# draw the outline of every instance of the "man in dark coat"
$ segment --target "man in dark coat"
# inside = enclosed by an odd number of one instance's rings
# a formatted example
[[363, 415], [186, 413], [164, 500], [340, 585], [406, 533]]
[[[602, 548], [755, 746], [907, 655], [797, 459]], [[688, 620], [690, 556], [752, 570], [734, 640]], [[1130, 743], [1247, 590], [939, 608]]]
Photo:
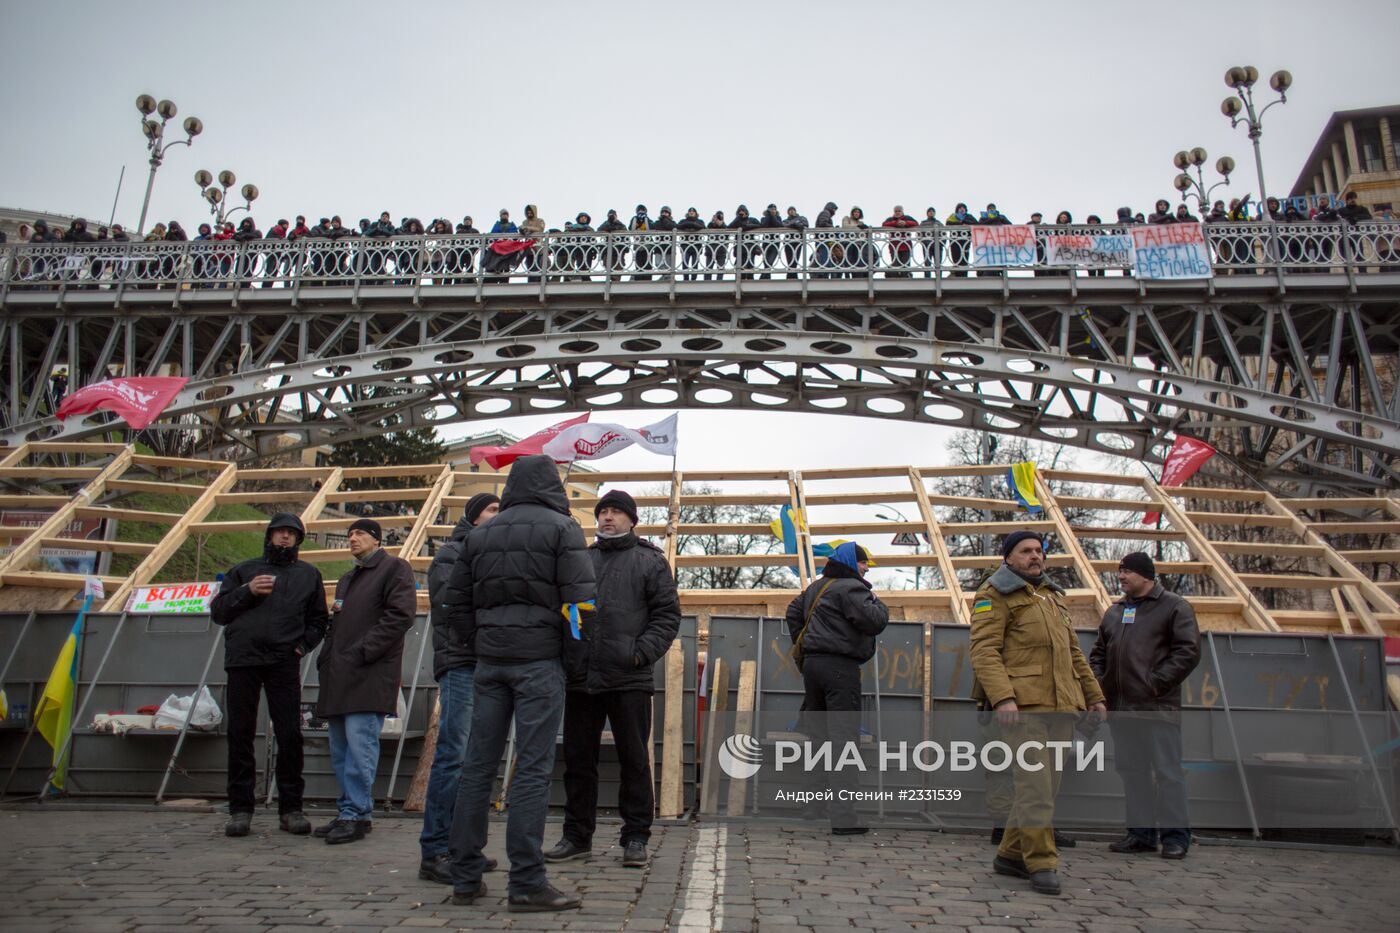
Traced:
[[268, 523], [262, 556], [237, 564], [226, 575], [210, 607], [213, 622], [225, 627], [224, 651], [227, 676], [228, 791], [230, 818], [224, 830], [227, 836], [247, 836], [255, 806], [256, 759], [254, 750], [260, 692], [264, 693], [278, 748], [277, 775], [280, 828], [294, 834], [310, 833], [310, 824], [301, 810], [304, 790], [300, 698], [300, 658], [322, 642], [328, 621], [322, 577], [317, 567], [298, 559], [298, 548], [304, 537], [303, 523], [292, 513], [279, 513]]
[[453, 904], [469, 905], [485, 894], [483, 849], [487, 840], [490, 795], [513, 720], [516, 734], [516, 755], [509, 790], [506, 842], [511, 864], [508, 886], [509, 911], [546, 911], [578, 908], [582, 900], [550, 886], [541, 849], [556, 743], [564, 702], [563, 639], [570, 637], [571, 619], [587, 627], [581, 604], [593, 605], [595, 590], [593, 567], [552, 458], [537, 454], [516, 460], [505, 484], [499, 516], [467, 538], [444, 597], [449, 622], [461, 643], [477, 654], [476, 698], [471, 727], [472, 740], [463, 770], [451, 833]]
[[[888, 625], [888, 608], [881, 602], [864, 576], [869, 566], [869, 556], [862, 547], [850, 541], [839, 546], [825, 564], [821, 577], [789, 604], [785, 619], [790, 636], [800, 650], [800, 668], [804, 681], [803, 720], [812, 734], [814, 746], [829, 740], [835, 761], [849, 744], [858, 742], [861, 701], [861, 666], [875, 655], [877, 637]], [[850, 799], [833, 800], [828, 812], [833, 835], [864, 834]], [[855, 790], [850, 769], [841, 769], [830, 776], [834, 789]]]
[[1155, 852], [1160, 837], [1162, 858], [1184, 859], [1190, 844], [1185, 775], [1182, 765], [1181, 685], [1200, 661], [1200, 635], [1194, 612], [1187, 600], [1166, 590], [1155, 579], [1155, 564], [1146, 552], [1134, 552], [1123, 557], [1117, 575], [1124, 597], [1105, 612], [1088, 664], [1101, 685], [1113, 717], [1114, 762], [1124, 786], [1128, 834], [1108, 847], [1118, 853]]
[[618, 812], [622, 819], [620, 841], [625, 867], [645, 867], [654, 806], [651, 750], [648, 746], [653, 718], [654, 664], [664, 656], [677, 635], [681, 614], [675, 581], [662, 551], [632, 532], [639, 519], [634, 499], [624, 491], [612, 490], [600, 498], [594, 508], [598, 535], [589, 550], [597, 582], [598, 609], [595, 620], [581, 633], [582, 639], [565, 641], [567, 688], [564, 725], [566, 811], [562, 840], [544, 856], [550, 863], [589, 857], [596, 824], [599, 750], [604, 723], [609, 723], [620, 763]]
[[332, 765], [340, 791], [337, 819], [315, 831], [331, 845], [361, 840], [370, 830], [373, 811], [373, 786], [379, 759], [379, 737], [385, 716], [397, 712], [404, 637], [416, 618], [415, 583], [410, 563], [381, 550], [382, 530], [376, 521], [364, 517], [349, 525], [349, 549], [356, 565], [338, 581], [332, 608], [331, 628], [318, 658], [320, 686], [316, 715], [328, 721]]
[[[500, 498], [484, 491], [471, 497], [449, 540], [437, 550], [427, 573], [433, 631], [434, 674], [439, 686], [439, 727], [425, 799], [423, 828], [420, 838], [421, 857], [419, 879], [452, 884], [449, 851], [449, 837], [462, 765], [470, 735], [470, 724], [474, 700], [475, 654], [459, 641], [448, 622], [445, 600], [449, 579], [469, 533], [498, 514]], [[488, 871], [495, 868], [494, 860], [488, 859]]]

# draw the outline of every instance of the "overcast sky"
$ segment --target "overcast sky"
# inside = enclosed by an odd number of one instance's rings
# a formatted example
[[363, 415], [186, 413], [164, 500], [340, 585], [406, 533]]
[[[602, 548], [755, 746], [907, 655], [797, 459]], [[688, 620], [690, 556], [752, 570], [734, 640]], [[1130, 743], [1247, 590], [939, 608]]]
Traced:
[[[1289, 101], [1265, 117], [1264, 154], [1269, 191], [1286, 194], [1331, 111], [1395, 103], [1400, 90], [1400, 4], [1390, 2], [958, 3], [744, 2], [664, 3], [168, 2], [0, 2], [0, 53], [9, 81], [0, 101], [0, 205], [108, 218], [122, 167], [127, 168], [116, 219], [135, 226], [146, 181], [146, 155], [134, 98], [143, 92], [172, 100], [206, 124], [192, 148], [173, 148], [155, 183], [151, 220], [180, 219], [189, 229], [208, 216], [191, 175], [229, 168], [262, 190], [253, 214], [263, 229], [280, 216], [341, 214], [348, 224], [377, 213], [490, 220], [499, 208], [535, 203], [550, 226], [586, 209], [599, 219], [610, 206], [626, 216], [637, 203], [703, 211], [794, 204], [813, 220], [825, 200], [861, 205], [876, 223], [898, 202], [919, 217], [929, 205], [945, 216], [960, 199], [979, 209], [991, 200], [1017, 222], [1033, 211], [1112, 214], [1120, 203], [1148, 212], [1157, 196], [1174, 199], [1172, 153], [1197, 145], [1240, 164], [1231, 194], [1258, 193], [1248, 138], [1219, 113], [1225, 70], [1238, 63], [1293, 71]], [[687, 412], [681, 416], [682, 468], [940, 462], [945, 429], [829, 416]], [[659, 458], [632, 450], [606, 461], [609, 468], [656, 468]], [[555, 419], [544, 417], [475, 424], [525, 434]], [[608, 414], [634, 426], [659, 415]]]

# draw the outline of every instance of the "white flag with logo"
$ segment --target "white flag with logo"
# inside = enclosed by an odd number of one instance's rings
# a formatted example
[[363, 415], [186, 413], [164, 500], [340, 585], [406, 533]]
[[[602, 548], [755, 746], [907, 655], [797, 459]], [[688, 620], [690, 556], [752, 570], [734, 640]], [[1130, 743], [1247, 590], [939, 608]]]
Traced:
[[543, 447], [543, 453], [550, 456], [558, 463], [599, 459], [636, 444], [656, 454], [675, 455], [677, 447], [678, 414], [673, 414], [666, 419], [638, 429], [633, 429], [617, 424], [589, 422], [573, 425], [562, 431]]

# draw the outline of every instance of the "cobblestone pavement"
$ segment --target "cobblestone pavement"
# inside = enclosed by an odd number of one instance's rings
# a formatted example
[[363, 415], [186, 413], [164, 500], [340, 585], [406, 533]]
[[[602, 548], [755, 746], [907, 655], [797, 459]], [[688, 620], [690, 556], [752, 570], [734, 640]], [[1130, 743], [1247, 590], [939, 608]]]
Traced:
[[[1109, 933], [1120, 931], [1400, 931], [1400, 863], [1393, 855], [1198, 845], [1184, 862], [1109, 854], [1101, 841], [1067, 851], [1062, 869], [1065, 897], [1034, 895], [1026, 882], [990, 873], [991, 848], [982, 837], [903, 830], [836, 839], [809, 827], [789, 829], [770, 825], [670, 824], [656, 827], [647, 870], [624, 869], [617, 846], [600, 847], [616, 824], [603, 823], [593, 861], [568, 863], [550, 872], [557, 886], [583, 894], [582, 911], [524, 916], [505, 912], [503, 873], [487, 875], [490, 896], [474, 907], [453, 907], [446, 887], [416, 879], [418, 820], [386, 817], [363, 842], [337, 847], [275, 831], [275, 817], [259, 813], [250, 838], [225, 839], [219, 813], [138, 810], [90, 811], [29, 809], [0, 812], [0, 930], [4, 933], [187, 933], [312, 933], [422, 929], [467, 930], [709, 931], [964, 930], [1057, 929]], [[495, 831], [489, 853], [502, 859], [503, 826]], [[545, 842], [557, 840], [559, 826], [552, 820]]]

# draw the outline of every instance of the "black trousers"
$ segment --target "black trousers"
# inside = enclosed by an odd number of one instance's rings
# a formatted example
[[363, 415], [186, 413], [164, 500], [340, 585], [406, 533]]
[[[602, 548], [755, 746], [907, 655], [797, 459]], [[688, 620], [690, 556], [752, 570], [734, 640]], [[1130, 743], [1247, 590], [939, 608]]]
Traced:
[[653, 713], [653, 695], [640, 689], [592, 694], [576, 691], [567, 691], [563, 729], [565, 764], [564, 781], [566, 793], [564, 837], [578, 846], [590, 847], [595, 830], [598, 789], [598, 764], [601, 735], [605, 721], [610, 724], [620, 764], [620, 780], [618, 810], [623, 822], [620, 838], [622, 846], [635, 840], [645, 844], [649, 841], [654, 809], [654, 798], [651, 751], [648, 745]]
[[257, 766], [254, 749], [260, 694], [265, 694], [277, 745], [276, 768], [279, 814], [300, 811], [304, 805], [303, 752], [300, 715], [300, 676], [298, 660], [262, 666], [232, 668], [227, 670], [227, 696], [228, 796], [230, 813], [253, 813], [256, 803], [256, 780]]
[[[807, 656], [803, 663], [804, 698], [802, 706], [803, 731], [810, 735], [814, 746], [829, 741], [832, 747], [832, 763], [838, 761], [848, 744], [855, 743], [858, 749], [861, 712], [861, 665], [856, 659], [841, 656], [816, 654]], [[814, 771], [807, 776], [810, 790], [830, 790], [835, 795], [827, 809], [832, 827], [849, 827], [859, 825], [853, 802], [841, 799], [842, 792], [849, 794], [858, 789], [857, 773], [847, 768], [827, 773]]]

